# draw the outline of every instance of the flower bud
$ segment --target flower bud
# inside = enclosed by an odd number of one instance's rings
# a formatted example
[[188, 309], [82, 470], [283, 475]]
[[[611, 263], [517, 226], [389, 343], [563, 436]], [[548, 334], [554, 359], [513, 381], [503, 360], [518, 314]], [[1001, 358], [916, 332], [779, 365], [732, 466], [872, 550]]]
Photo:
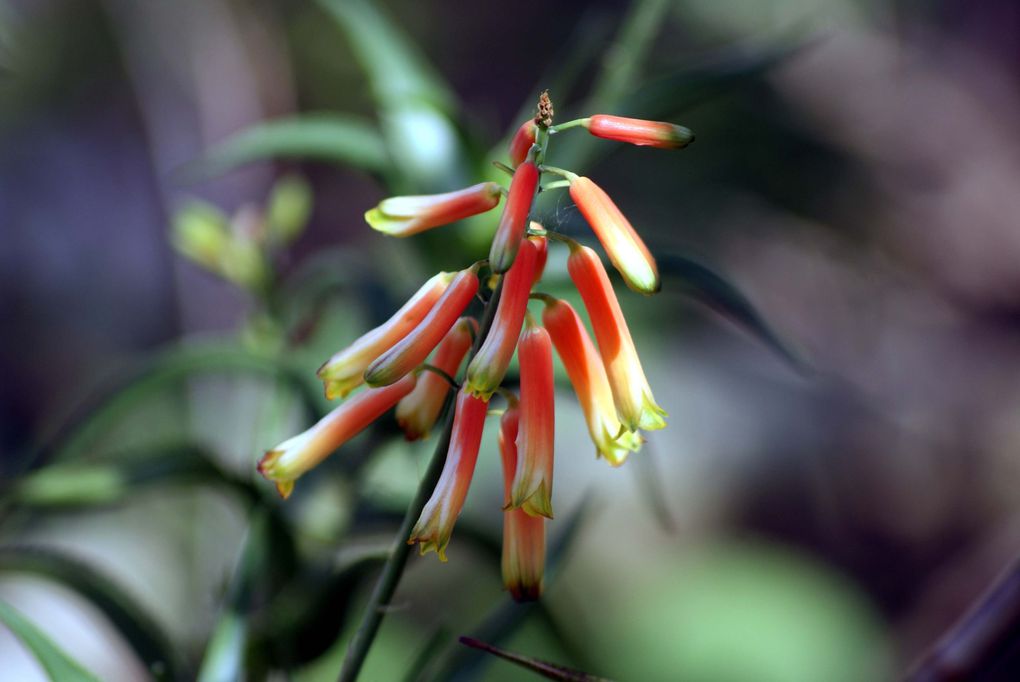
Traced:
[[274, 185], [268, 202], [266, 219], [269, 231], [275, 240], [284, 243], [292, 242], [304, 231], [312, 211], [313, 197], [311, 188], [305, 180], [298, 176], [283, 177]]
[[[545, 519], [540, 516], [532, 516], [521, 509], [510, 509], [503, 511], [503, 541], [501, 567], [504, 585], [510, 592], [515, 601], [521, 602], [538, 600], [542, 592], [545, 558]], [[501, 455], [504, 480], [504, 493], [507, 506], [510, 501], [512, 484], [518, 464], [517, 440], [519, 427], [520, 410], [516, 402], [512, 402], [501, 418], [498, 442]]]
[[528, 298], [531, 289], [541, 238], [529, 238], [522, 241], [519, 254], [510, 270], [505, 276], [501, 296], [490, 330], [478, 352], [468, 366], [465, 388], [472, 394], [487, 400], [499, 386], [508, 368], [518, 341], [527, 308]]
[[516, 168], [526, 159], [529, 152], [536, 139], [537, 128], [533, 119], [529, 119], [518, 128], [511, 141], [509, 149], [509, 154], [512, 167]]
[[[396, 408], [396, 419], [407, 440], [411, 441], [427, 437], [438, 417], [450, 388], [449, 384], [445, 378], [431, 371], [426, 371], [419, 376], [417, 385], [413, 391], [399, 402]], [[449, 375], [455, 376], [477, 332], [478, 324], [474, 319], [462, 317], [447, 334], [437, 349], [432, 364]]]
[[371, 386], [387, 385], [395, 382], [421, 364], [451, 329], [478, 290], [477, 265], [456, 273], [447, 289], [422, 321], [408, 334], [371, 363], [364, 373], [364, 380]]
[[489, 258], [490, 266], [495, 273], [503, 273], [509, 270], [513, 263], [525, 232], [532, 204], [538, 185], [539, 173], [534, 163], [529, 161], [520, 165], [515, 172], [510, 186], [507, 200], [491, 246]]
[[472, 396], [462, 389], [457, 397], [450, 445], [439, 481], [411, 533], [408, 544], [419, 543], [419, 550], [422, 555], [429, 551], [436, 551], [441, 561], [446, 562], [445, 549], [449, 542], [454, 525], [463, 507], [473, 474], [482, 437], [488, 402]]
[[629, 454], [640, 449], [642, 440], [638, 433], [624, 429], [618, 418], [609, 381], [602, 361], [579, 315], [567, 301], [548, 298], [541, 318], [561, 359], [585, 415], [590, 436], [596, 447], [596, 454], [605, 458], [613, 466], [620, 466]]
[[617, 413], [623, 426], [629, 431], [664, 429], [666, 412], [656, 404], [636, 352], [629, 330], [608, 276], [599, 257], [592, 249], [575, 243], [568, 258], [568, 272], [581, 296], [589, 316], [613, 395]]
[[660, 122], [609, 115], [595, 115], [586, 120], [585, 126], [592, 135], [605, 139], [620, 141], [640, 146], [649, 146], [666, 149], [682, 148], [694, 141], [695, 137], [691, 130], [685, 127], [665, 122]]
[[571, 178], [570, 195], [598, 238], [614, 266], [620, 273], [629, 288], [640, 293], [648, 295], [658, 292], [661, 286], [658, 270], [654, 259], [642, 240], [608, 195], [587, 177]]
[[490, 210], [498, 204], [501, 192], [500, 184], [493, 182], [485, 182], [457, 191], [432, 195], [401, 196], [384, 199], [378, 206], [366, 212], [365, 217], [370, 226], [379, 231], [392, 236], [405, 237], [439, 226], [448, 224]]
[[[538, 283], [542, 278], [547, 261], [548, 255], [548, 241], [546, 237], [531, 237], [532, 242], [538, 247], [533, 285]], [[543, 225], [535, 221], [531, 221], [529, 225], [532, 229], [544, 231]]]
[[520, 429], [517, 440], [519, 459], [511, 491], [510, 507], [521, 509], [529, 514], [553, 518], [551, 498], [553, 477], [554, 439], [554, 386], [551, 339], [546, 330], [533, 324], [530, 319], [521, 336], [518, 353], [521, 377], [521, 406]]
[[364, 372], [370, 363], [412, 331], [426, 316], [447, 289], [455, 274], [442, 272], [427, 281], [388, 321], [363, 335], [348, 347], [336, 353], [320, 367], [317, 374], [324, 383], [326, 397], [331, 400], [344, 397], [362, 383]]
[[359, 433], [414, 389], [416, 377], [411, 375], [396, 383], [382, 388], [368, 389], [334, 409], [308, 430], [287, 440], [265, 453], [257, 465], [258, 472], [267, 479], [274, 482], [281, 497], [286, 498], [291, 494], [296, 479], [319, 463], [338, 448]]

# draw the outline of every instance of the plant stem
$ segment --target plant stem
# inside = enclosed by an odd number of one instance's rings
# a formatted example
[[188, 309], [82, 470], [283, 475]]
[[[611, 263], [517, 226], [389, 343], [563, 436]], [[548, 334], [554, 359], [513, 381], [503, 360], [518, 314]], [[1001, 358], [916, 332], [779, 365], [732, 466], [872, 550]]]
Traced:
[[[412, 549], [407, 540], [426, 503], [431, 495], [442, 471], [452, 432], [454, 411], [451, 407], [447, 412], [443, 430], [429, 463], [428, 467], [409, 505], [394, 541], [394, 545], [371, 594], [360, 625], [350, 643], [338, 678], [339, 682], [355, 682], [380, 626], [396, 589]], [[469, 354], [468, 363], [474, 357], [491, 328], [502, 290], [503, 278], [501, 277], [484, 310], [479, 332]]]

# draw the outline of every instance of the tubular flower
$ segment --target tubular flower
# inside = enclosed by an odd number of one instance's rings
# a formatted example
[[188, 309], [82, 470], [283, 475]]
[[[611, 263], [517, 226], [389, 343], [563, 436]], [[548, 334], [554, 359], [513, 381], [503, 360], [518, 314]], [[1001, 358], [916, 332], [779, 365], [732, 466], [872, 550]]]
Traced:
[[426, 316], [445, 291], [454, 277], [454, 273], [440, 272], [425, 283], [388, 321], [365, 334], [349, 346], [335, 354], [319, 368], [317, 374], [323, 382], [327, 399], [343, 398], [362, 383], [365, 370], [371, 362], [411, 332]]
[[465, 386], [470, 393], [487, 400], [500, 385], [512, 358], [521, 330], [527, 308], [528, 297], [532, 284], [540, 243], [545, 238], [529, 238], [522, 241], [519, 254], [513, 266], [505, 277], [502, 292], [491, 328], [484, 342], [468, 366]]
[[478, 290], [477, 265], [456, 273], [447, 289], [426, 316], [411, 332], [376, 359], [365, 372], [364, 379], [370, 386], [379, 386], [394, 383], [422, 363], [452, 327]]
[[[521, 602], [538, 600], [542, 592], [545, 557], [545, 519], [540, 516], [531, 516], [521, 509], [505, 509], [503, 516], [503, 542], [501, 568], [504, 585], [510, 592], [515, 601]], [[510, 405], [501, 418], [498, 442], [501, 456], [504, 479], [504, 494], [508, 505], [511, 495], [511, 489], [518, 462], [517, 441], [520, 416], [520, 410], [515, 400]]]
[[[434, 425], [445, 401], [450, 386], [445, 378], [433, 372], [424, 372], [418, 379], [415, 389], [397, 404], [395, 416], [398, 424], [409, 442], [426, 437]], [[478, 330], [478, 323], [472, 318], [462, 317], [447, 334], [437, 349], [432, 364], [449, 375], [455, 376]]]
[[509, 151], [509, 156], [511, 161], [511, 165], [515, 168], [521, 164], [526, 159], [529, 152], [536, 139], [536, 125], [533, 119], [529, 119], [519, 127], [511, 140]]
[[535, 164], [529, 161], [520, 165], [515, 172], [510, 186], [507, 200], [491, 246], [489, 258], [490, 266], [495, 273], [504, 273], [510, 269], [514, 261], [525, 232], [532, 203], [538, 186], [539, 172]]
[[416, 234], [434, 227], [445, 225], [490, 210], [498, 204], [501, 192], [499, 183], [485, 182], [457, 191], [432, 195], [401, 196], [384, 199], [379, 205], [365, 213], [365, 219], [373, 229], [392, 236], [404, 237]]
[[[533, 282], [533, 286], [539, 282], [543, 276], [548, 257], [548, 240], [545, 238], [536, 238], [533, 241], [539, 249], [536, 260], [535, 272]], [[528, 226], [533, 230], [544, 231], [544, 227], [539, 222], [531, 221]]]
[[592, 135], [601, 138], [629, 143], [634, 145], [670, 149], [682, 148], [694, 141], [695, 137], [691, 130], [685, 127], [665, 122], [652, 121], [609, 115], [594, 115], [587, 119], [584, 125]]
[[521, 406], [520, 427], [517, 442], [520, 457], [513, 482], [510, 499], [510, 508], [518, 508], [529, 514], [553, 518], [551, 498], [553, 477], [554, 439], [554, 392], [551, 339], [546, 330], [533, 324], [530, 319], [521, 336], [518, 354], [521, 373]]
[[366, 390], [333, 410], [308, 430], [287, 440], [265, 453], [258, 463], [257, 469], [265, 478], [274, 482], [281, 497], [286, 498], [291, 494], [296, 479], [319, 463], [339, 447], [359, 433], [414, 389], [417, 377], [411, 375], [387, 387]]
[[629, 288], [640, 293], [648, 295], [658, 292], [661, 286], [658, 270], [653, 257], [630, 223], [604, 191], [586, 177], [571, 178], [570, 195], [598, 238], [614, 266], [620, 273]]
[[610, 383], [617, 412], [623, 426], [630, 431], [660, 429], [665, 427], [666, 412], [656, 404], [638, 357], [630, 333], [609, 279], [598, 255], [590, 248], [573, 243], [568, 261], [568, 272], [582, 298], [592, 324], [602, 360]]
[[436, 551], [441, 561], [446, 562], [445, 549], [449, 542], [454, 525], [462, 509], [473, 474], [481, 441], [488, 402], [474, 397], [462, 389], [457, 396], [451, 442], [440, 478], [411, 533], [408, 544], [419, 543], [419, 550], [422, 555], [429, 551]]
[[640, 449], [642, 440], [639, 434], [625, 429], [618, 418], [608, 377], [602, 361], [579, 315], [566, 300], [546, 299], [542, 320], [563, 363], [585, 415], [589, 432], [598, 456], [604, 457], [613, 466], [620, 466], [629, 454]]

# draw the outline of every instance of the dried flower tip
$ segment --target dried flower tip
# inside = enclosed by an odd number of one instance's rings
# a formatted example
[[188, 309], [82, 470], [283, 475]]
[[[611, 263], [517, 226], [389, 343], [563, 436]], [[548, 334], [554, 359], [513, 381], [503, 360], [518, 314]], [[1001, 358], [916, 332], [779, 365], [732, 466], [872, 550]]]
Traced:
[[552, 102], [548, 90], [544, 90], [541, 94], [538, 101], [537, 112], [534, 121], [537, 125], [548, 127], [552, 126], [554, 115], [554, 111]]

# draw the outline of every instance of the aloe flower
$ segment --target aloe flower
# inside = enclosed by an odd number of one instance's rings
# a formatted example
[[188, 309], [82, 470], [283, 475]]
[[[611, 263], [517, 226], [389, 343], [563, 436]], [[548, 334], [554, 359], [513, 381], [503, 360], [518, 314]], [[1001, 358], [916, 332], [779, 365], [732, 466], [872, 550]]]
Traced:
[[[516, 602], [536, 601], [542, 593], [545, 558], [545, 519], [540, 516], [532, 516], [521, 509], [508, 508], [503, 513], [503, 541], [501, 567], [504, 585]], [[518, 463], [517, 441], [519, 428], [520, 412], [517, 402], [513, 400], [501, 418], [498, 442], [502, 463], [506, 504], [510, 501], [512, 485]]]
[[447, 289], [422, 321], [408, 334], [371, 363], [365, 372], [364, 379], [370, 386], [379, 386], [393, 383], [419, 366], [428, 356], [453, 326], [477, 292], [478, 286], [477, 269], [477, 265], [456, 273]]
[[[539, 282], [543, 276], [548, 257], [548, 240], [545, 238], [536, 238], [531, 241], [538, 247], [538, 253], [536, 259], [535, 273], [533, 280], [533, 286]], [[530, 228], [539, 232], [544, 231], [544, 227], [536, 221], [532, 221], [528, 224]]]
[[573, 242], [568, 259], [568, 272], [581, 296], [589, 316], [612, 391], [617, 413], [623, 426], [630, 431], [662, 429], [666, 424], [664, 417], [668, 415], [655, 401], [639, 359], [624, 317], [608, 276], [598, 255], [588, 247]]
[[457, 396], [452, 434], [449, 448], [440, 478], [411, 533], [408, 544], [419, 543], [419, 550], [422, 555], [429, 551], [435, 551], [443, 563], [447, 560], [445, 549], [449, 542], [454, 525], [463, 507], [473, 474], [482, 437], [488, 402], [473, 396], [462, 389]]
[[510, 508], [519, 508], [529, 514], [553, 518], [552, 501], [554, 442], [554, 387], [551, 340], [547, 330], [533, 324], [529, 317], [528, 323], [521, 336], [518, 352], [521, 378], [521, 405], [520, 428], [517, 440], [519, 457], [510, 497]]
[[570, 180], [570, 195], [586, 220], [591, 226], [614, 266], [619, 271], [628, 287], [637, 292], [648, 295], [658, 292], [662, 286], [654, 258], [629, 222], [606, 193], [587, 177], [575, 177]]
[[511, 161], [511, 165], [515, 168], [524, 162], [532, 146], [535, 142], [537, 129], [533, 119], [529, 119], [518, 128], [511, 140], [509, 151], [509, 156]]
[[608, 377], [602, 361], [579, 315], [567, 301], [550, 298], [546, 298], [542, 321], [563, 364], [585, 415], [590, 436], [596, 447], [596, 454], [603, 457], [613, 466], [620, 466], [630, 453], [640, 450], [642, 440], [639, 434], [625, 429], [618, 418]]
[[379, 205], [365, 213], [365, 218], [371, 227], [390, 236], [404, 237], [416, 234], [434, 227], [445, 225], [490, 210], [498, 204], [501, 192], [500, 184], [493, 182], [485, 182], [457, 191], [432, 195], [401, 196], [384, 199]]
[[683, 148], [695, 140], [694, 134], [688, 128], [670, 123], [644, 120], [610, 115], [595, 115], [585, 120], [584, 125], [592, 135], [605, 139], [626, 142], [634, 145], [670, 149]]
[[[437, 420], [450, 388], [449, 384], [445, 378], [433, 372], [422, 372], [414, 390], [397, 404], [395, 416], [398, 424], [409, 441], [426, 438]], [[436, 350], [432, 364], [449, 375], [455, 376], [478, 330], [478, 323], [472, 318], [462, 317], [447, 334]]]
[[465, 386], [471, 394], [488, 400], [501, 383], [509, 365], [519, 338], [527, 308], [528, 298], [534, 277], [536, 262], [543, 237], [533, 237], [522, 241], [517, 259], [505, 277], [502, 292], [491, 328], [484, 342], [468, 367]]
[[516, 170], [509, 189], [508, 196], [495, 236], [491, 245], [489, 258], [490, 266], [495, 273], [504, 273], [512, 266], [525, 233], [531, 206], [538, 187], [539, 171], [532, 161], [523, 162]]
[[362, 336], [349, 346], [335, 354], [320, 367], [317, 374], [323, 382], [327, 399], [343, 398], [364, 382], [363, 375], [369, 364], [412, 331], [426, 316], [445, 291], [454, 277], [454, 273], [441, 272], [427, 281], [389, 320]]
[[413, 374], [389, 386], [365, 390], [337, 407], [306, 431], [285, 441], [265, 453], [258, 463], [257, 470], [267, 479], [274, 482], [281, 497], [286, 498], [291, 494], [296, 480], [303, 474], [313, 468], [338, 448], [363, 430], [413, 390], [417, 380]]

